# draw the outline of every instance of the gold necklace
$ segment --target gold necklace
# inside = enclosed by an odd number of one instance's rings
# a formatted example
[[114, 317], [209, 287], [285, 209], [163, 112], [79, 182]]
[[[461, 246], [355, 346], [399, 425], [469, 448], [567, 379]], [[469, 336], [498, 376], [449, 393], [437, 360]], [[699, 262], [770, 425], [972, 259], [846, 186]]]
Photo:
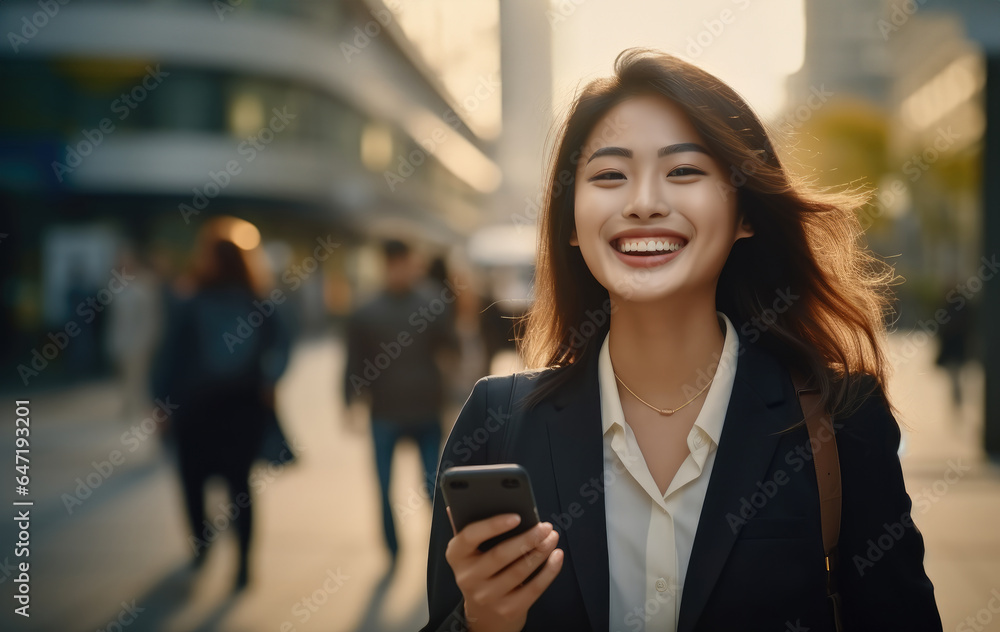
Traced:
[[660, 409], [650, 404], [641, 398], [625, 384], [613, 369], [614, 376], [622, 386], [640, 402], [650, 408], [662, 415], [669, 416], [679, 411], [691, 403], [707, 390], [714, 380], [714, 376], [709, 381], [701, 390], [685, 403], [674, 409]]

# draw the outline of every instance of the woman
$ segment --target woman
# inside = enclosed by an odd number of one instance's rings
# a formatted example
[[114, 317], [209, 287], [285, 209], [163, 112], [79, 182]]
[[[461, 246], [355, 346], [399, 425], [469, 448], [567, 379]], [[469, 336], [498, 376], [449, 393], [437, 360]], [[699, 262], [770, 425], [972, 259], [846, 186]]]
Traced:
[[[192, 278], [188, 282], [192, 295], [178, 302], [170, 316], [154, 384], [158, 396], [170, 398], [176, 405], [170, 428], [175, 441], [187, 515], [191, 531], [188, 539], [196, 566], [202, 566], [209, 546], [231, 526], [235, 526], [238, 542], [239, 562], [235, 587], [242, 590], [249, 582], [253, 506], [249, 485], [250, 468], [259, 453], [267, 422], [273, 418], [274, 385], [287, 364], [288, 345], [271, 302], [263, 299], [262, 268], [256, 259], [261, 252], [241, 249], [231, 238], [234, 227], [249, 225], [233, 218], [216, 218], [203, 227], [198, 237]], [[210, 476], [219, 474], [227, 483], [230, 500], [222, 514], [206, 516], [204, 488]]]
[[[843, 493], [837, 576], [845, 630], [942, 630], [931, 587], [922, 567], [923, 542], [912, 522], [897, 455], [899, 430], [886, 397], [883, 315], [891, 272], [855, 244], [860, 232], [854, 213], [861, 200], [812, 195], [786, 175], [758, 118], [734, 91], [712, 75], [668, 55], [629, 49], [617, 58], [614, 77], [593, 82], [579, 96], [563, 129], [548, 182], [536, 274], [535, 302], [527, 316], [522, 348], [533, 372], [479, 380], [451, 432], [440, 466], [519, 462], [530, 475], [542, 524], [481, 554], [477, 544], [511, 528], [509, 514], [475, 522], [455, 535], [439, 494], [435, 499], [428, 568], [429, 630], [469, 629], [478, 632], [518, 630], [835, 630], [821, 531], [820, 505], [809, 439], [790, 372], [810, 376], [835, 420]], [[521, 585], [540, 563], [541, 573]]]

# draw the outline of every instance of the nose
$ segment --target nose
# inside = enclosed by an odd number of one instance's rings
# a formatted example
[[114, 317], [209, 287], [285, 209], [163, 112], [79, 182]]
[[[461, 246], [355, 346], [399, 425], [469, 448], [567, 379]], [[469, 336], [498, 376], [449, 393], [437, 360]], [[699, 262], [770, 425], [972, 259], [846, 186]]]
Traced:
[[624, 217], [636, 219], [643, 219], [659, 217], [663, 217], [670, 213], [671, 208], [667, 200], [662, 182], [654, 175], [639, 175], [633, 180], [635, 184], [622, 213]]

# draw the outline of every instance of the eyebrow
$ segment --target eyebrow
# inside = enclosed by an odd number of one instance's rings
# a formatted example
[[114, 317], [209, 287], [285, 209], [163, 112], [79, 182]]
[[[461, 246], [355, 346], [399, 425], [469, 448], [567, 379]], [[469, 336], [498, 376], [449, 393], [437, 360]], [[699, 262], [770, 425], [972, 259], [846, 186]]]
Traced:
[[[697, 152], [710, 155], [709, 151], [704, 147], [696, 143], [679, 143], [660, 148], [656, 155], [661, 158], [675, 153], [692, 152]], [[633, 154], [632, 150], [619, 147], [610, 146], [597, 149], [590, 157], [587, 162], [588, 163], [598, 157], [605, 156], [619, 156], [627, 158], [632, 158]]]

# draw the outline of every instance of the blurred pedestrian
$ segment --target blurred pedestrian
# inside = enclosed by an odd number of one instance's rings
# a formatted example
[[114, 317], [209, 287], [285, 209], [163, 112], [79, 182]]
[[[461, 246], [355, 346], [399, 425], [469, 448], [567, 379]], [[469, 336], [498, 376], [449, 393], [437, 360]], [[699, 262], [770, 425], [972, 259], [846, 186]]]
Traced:
[[195, 564], [201, 566], [208, 548], [218, 536], [218, 520], [206, 520], [204, 487], [211, 475], [220, 475], [227, 483], [231, 502], [226, 518], [235, 523], [238, 539], [239, 561], [236, 585], [239, 590], [249, 583], [253, 506], [249, 485], [250, 468], [259, 452], [264, 430], [273, 413], [275, 384], [287, 364], [288, 350], [272, 300], [265, 298], [263, 260], [258, 249], [244, 250], [229, 238], [236, 220], [222, 217], [207, 224], [199, 234], [193, 273], [189, 285], [194, 294], [179, 299], [172, 310], [156, 372], [155, 394], [177, 406], [171, 418]]
[[139, 259], [131, 248], [125, 248], [121, 253], [118, 264], [124, 286], [108, 306], [106, 343], [108, 354], [117, 372], [122, 391], [122, 415], [127, 420], [134, 420], [149, 412], [151, 401], [149, 394], [149, 376], [153, 355], [162, 333], [162, 321], [165, 310], [159, 280]]
[[[969, 359], [970, 339], [973, 333], [974, 313], [974, 306], [972, 302], [960, 297], [961, 303], [953, 305], [954, 296], [948, 295], [952, 300], [945, 303], [935, 314], [943, 310], [950, 313], [946, 319], [941, 319], [938, 333], [939, 343], [939, 350], [935, 363], [944, 369], [949, 377], [953, 405], [956, 409], [960, 407], [963, 401], [961, 378], [962, 370]], [[955, 417], [957, 422], [961, 417]]]
[[457, 352], [458, 345], [454, 330], [453, 305], [457, 297], [451, 284], [423, 279], [410, 247], [401, 241], [388, 239], [383, 245], [386, 270], [384, 290], [350, 315], [347, 326], [347, 357], [343, 383], [346, 421], [355, 418], [350, 408], [358, 400], [367, 400], [377, 473], [381, 491], [384, 537], [394, 565], [399, 548], [390, 499], [392, 459], [399, 439], [408, 438], [417, 443], [424, 466], [423, 481], [429, 497], [433, 497], [434, 479], [442, 435], [441, 418], [444, 399], [444, 379], [439, 365], [441, 354]]
[[[446, 337], [451, 340], [454, 346], [437, 354], [438, 366], [442, 372], [443, 382], [442, 410], [446, 409], [454, 404], [461, 405], [464, 401], [468, 388], [461, 394], [462, 398], [456, 402], [457, 391], [456, 386], [469, 380], [462, 372], [467, 368], [462, 364], [466, 358], [465, 342], [459, 328], [461, 302], [465, 294], [465, 286], [461, 281], [457, 281], [443, 256], [436, 256], [430, 261], [424, 278], [417, 283], [417, 288], [429, 296], [450, 298], [449, 302], [440, 301], [446, 308], [440, 316], [444, 321], [441, 326], [447, 332]], [[467, 385], [471, 386], [482, 374], [476, 376]]]

